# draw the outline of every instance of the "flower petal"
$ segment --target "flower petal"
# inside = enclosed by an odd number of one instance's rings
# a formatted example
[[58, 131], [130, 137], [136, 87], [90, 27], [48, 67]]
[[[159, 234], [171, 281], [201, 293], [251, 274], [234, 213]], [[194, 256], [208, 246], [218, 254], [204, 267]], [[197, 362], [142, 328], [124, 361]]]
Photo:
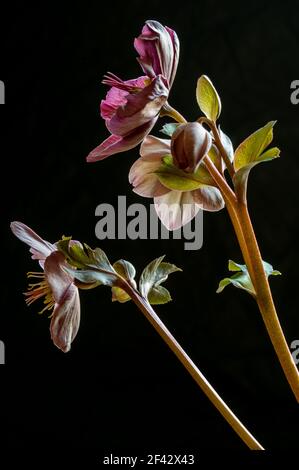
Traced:
[[168, 81], [170, 88], [173, 82], [177, 68], [179, 56], [179, 41], [175, 32], [169, 28], [162, 26], [158, 21], [148, 20], [142, 30], [141, 34], [134, 42], [135, 49], [136, 49], [140, 56], [137, 60], [138, 60], [145, 73], [152, 77], [152, 76], [162, 74]]
[[171, 145], [171, 139], [161, 139], [151, 135], [149, 135], [144, 139], [140, 149], [140, 154], [143, 160], [152, 160], [157, 159], [161, 160], [162, 157], [166, 155], [171, 153], [170, 149]]
[[63, 266], [67, 266], [64, 255], [58, 251], [54, 251], [45, 261], [44, 267], [45, 275], [46, 279], [51, 289], [53, 297], [56, 303], [61, 303], [64, 299], [70, 286], [73, 282], [73, 277], [63, 270]]
[[55, 245], [48, 242], [44, 240], [38, 235], [30, 228], [24, 224], [17, 221], [13, 221], [10, 226], [12, 231], [15, 236], [25, 243], [30, 246], [30, 251], [32, 254], [32, 259], [43, 260], [47, 258], [51, 253], [56, 250]]
[[110, 136], [103, 142], [92, 151], [89, 154], [86, 158], [87, 162], [94, 162], [102, 160], [113, 154], [120, 153], [131, 149], [137, 146], [144, 138], [150, 131], [155, 124], [157, 119], [157, 118], [137, 128], [132, 131], [132, 133], [124, 137], [122, 137], [115, 135]]
[[165, 85], [165, 81], [162, 76], [157, 76], [152, 82], [141, 91], [127, 96], [127, 102], [124, 106], [120, 106], [110, 120], [106, 121], [107, 128], [112, 134], [120, 136], [126, 136], [138, 127], [147, 123], [157, 117], [161, 109], [168, 97], [168, 90]]
[[160, 197], [154, 198], [155, 207], [158, 217], [168, 230], [175, 230], [186, 224], [195, 217], [201, 207], [195, 203], [192, 192], [171, 191], [167, 194]]
[[203, 210], [210, 211], [218, 211], [222, 209], [225, 205], [224, 201], [220, 192], [217, 188], [211, 186], [207, 186], [198, 189], [192, 192], [194, 199], [196, 203], [201, 205]]
[[132, 166], [129, 173], [129, 181], [134, 187], [133, 191], [138, 194], [144, 197], [149, 197], [160, 196], [170, 191], [158, 181], [159, 180], [157, 176], [154, 172], [159, 168], [160, 164], [160, 158], [152, 161], [144, 160], [143, 158], [139, 158]]
[[62, 302], [55, 305], [55, 306], [50, 325], [50, 329], [51, 337], [55, 345], [64, 352], [68, 352], [70, 350], [72, 342], [76, 336], [80, 325], [80, 302], [78, 289], [71, 283]]

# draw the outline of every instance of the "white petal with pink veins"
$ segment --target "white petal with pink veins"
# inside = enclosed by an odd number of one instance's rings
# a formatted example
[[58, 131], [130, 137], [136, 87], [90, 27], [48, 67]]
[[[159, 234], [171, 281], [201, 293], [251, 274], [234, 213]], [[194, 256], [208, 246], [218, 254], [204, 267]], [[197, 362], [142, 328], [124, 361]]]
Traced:
[[218, 189], [211, 186], [207, 186], [198, 189], [192, 192], [193, 194], [194, 201], [202, 206], [203, 210], [210, 211], [218, 211], [223, 208], [225, 204], [221, 194]]
[[192, 192], [171, 191], [167, 194], [159, 197], [154, 198], [156, 212], [162, 223], [169, 230], [175, 230], [186, 224], [196, 216], [201, 207], [194, 202]]
[[141, 157], [145, 160], [150, 160], [161, 159], [162, 157], [171, 153], [170, 147], [171, 139], [162, 139], [155, 137], [149, 134], [144, 140], [140, 148], [140, 153]]
[[32, 254], [32, 259], [43, 260], [48, 256], [56, 249], [55, 245], [48, 242], [44, 240], [38, 235], [30, 228], [24, 224], [16, 221], [11, 223], [11, 229], [15, 236], [25, 243], [30, 246], [30, 251]]
[[160, 183], [158, 178], [155, 172], [159, 167], [161, 163], [159, 158], [152, 161], [144, 160], [143, 158], [139, 158], [133, 165], [130, 170], [129, 175], [129, 181], [134, 187], [133, 191], [138, 194], [145, 197], [149, 197], [160, 196], [169, 192], [169, 190]]

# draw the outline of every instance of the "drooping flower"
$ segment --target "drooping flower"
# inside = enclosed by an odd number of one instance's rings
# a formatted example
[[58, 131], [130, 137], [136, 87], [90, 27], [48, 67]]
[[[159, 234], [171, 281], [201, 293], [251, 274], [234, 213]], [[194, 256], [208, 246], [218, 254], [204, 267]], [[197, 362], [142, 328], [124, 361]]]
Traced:
[[[175, 230], [186, 224], [195, 217], [200, 209], [208, 211], [218, 211], [224, 207], [224, 202], [220, 192], [207, 170], [203, 161], [197, 162], [195, 171], [193, 172], [183, 170], [176, 166], [176, 161], [181, 159], [178, 156], [174, 159], [171, 153], [171, 139], [162, 139], [149, 135], [144, 141], [141, 147], [140, 152], [141, 157], [135, 162], [131, 168], [129, 175], [129, 181], [134, 187], [133, 191], [141, 196], [154, 198], [155, 208], [158, 216], [168, 230]], [[209, 148], [204, 137], [202, 145], [209, 151]], [[214, 164], [219, 164], [214, 159]], [[211, 154], [213, 160], [215, 156]]]
[[151, 78], [161, 74], [167, 80], [170, 89], [172, 85], [175, 77], [179, 59], [179, 40], [174, 30], [162, 25], [158, 21], [148, 20], [145, 24], [139, 37], [135, 39], [134, 44], [135, 48], [140, 56], [137, 60], [138, 60], [144, 72]]
[[44, 299], [44, 307], [40, 313], [42, 313], [47, 310], [52, 312], [51, 317], [50, 329], [51, 337], [55, 345], [64, 352], [68, 352], [75, 337], [78, 331], [80, 322], [80, 304], [78, 288], [74, 285], [74, 278], [63, 269], [68, 266], [64, 256], [60, 251], [57, 251], [56, 245], [48, 242], [39, 237], [34, 231], [24, 224], [20, 222], [11, 222], [11, 231], [22, 241], [29, 245], [32, 258], [38, 260], [44, 271], [36, 272], [28, 272], [28, 278], [35, 278], [37, 282], [29, 284], [28, 290], [25, 294], [27, 305], [30, 305], [38, 299]]
[[106, 158], [111, 155], [129, 150], [137, 146], [148, 135], [158, 119], [160, 111], [167, 101], [170, 88], [173, 82], [177, 67], [179, 52], [179, 42], [175, 32], [155, 21], [147, 21], [140, 36], [135, 41], [135, 47], [140, 55], [138, 59], [146, 75], [135, 79], [125, 81], [110, 72], [104, 78], [103, 83], [111, 87], [101, 105], [101, 117], [105, 120], [106, 126], [111, 135], [87, 156], [87, 162], [95, 162]]

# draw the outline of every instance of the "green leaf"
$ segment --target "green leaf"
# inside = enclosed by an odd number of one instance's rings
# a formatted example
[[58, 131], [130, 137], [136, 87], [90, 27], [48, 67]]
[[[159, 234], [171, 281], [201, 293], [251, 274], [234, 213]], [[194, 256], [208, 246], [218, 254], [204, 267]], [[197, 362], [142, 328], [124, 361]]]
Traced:
[[168, 123], [164, 125], [160, 131], [162, 133], [170, 137], [172, 136], [172, 135], [180, 124], [178, 123]]
[[150, 301], [150, 297], [153, 301], [153, 303], [165, 303], [171, 300], [169, 292], [165, 289], [160, 288], [160, 284], [167, 280], [169, 274], [177, 271], [181, 271], [181, 269], [170, 263], [163, 262], [164, 256], [162, 256], [154, 260], [146, 266], [141, 275], [139, 283], [139, 287], [141, 295], [146, 298]]
[[215, 122], [219, 116], [221, 112], [221, 101], [219, 96], [217, 92], [210, 79], [207, 76], [203, 75], [198, 79], [197, 85], [196, 94], [197, 101], [200, 108], [203, 113], [210, 119]]
[[[134, 266], [129, 262], [122, 259], [117, 261], [113, 265], [113, 267], [118, 274], [122, 277], [127, 280], [130, 285], [134, 288], [136, 288], [136, 283], [134, 279], [136, 272]], [[112, 287], [112, 301], [117, 301], [121, 303], [128, 302], [131, 298], [122, 288], [118, 287]]]
[[[249, 275], [246, 265], [239, 264], [229, 259], [228, 267], [229, 271], [236, 273], [229, 278], [227, 277], [220, 281], [218, 288], [216, 292], [218, 293], [222, 292], [227, 285], [231, 284], [238, 288], [242, 289], [246, 291], [255, 297], [256, 295], [255, 290]], [[268, 278], [271, 275], [279, 275], [282, 274], [278, 271], [273, 269], [272, 265], [264, 261], [263, 262], [264, 269]]]
[[148, 295], [148, 301], [153, 305], [164, 304], [170, 302], [172, 299], [170, 294], [168, 290], [162, 286], [158, 285], [153, 287], [150, 291]]
[[234, 165], [235, 169], [238, 170], [243, 167], [249, 164], [253, 163], [257, 161], [264, 161], [264, 159], [259, 159], [265, 149], [271, 142], [273, 138], [273, 128], [276, 122], [277, 121], [270, 121], [263, 127], [259, 129], [252, 134], [241, 143], [236, 150], [235, 154]]
[[257, 160], [240, 168], [235, 174], [233, 178], [235, 189], [239, 199], [245, 201], [247, 189], [248, 179], [251, 169], [260, 163], [272, 160], [279, 157], [281, 151], [276, 147], [274, 147], [269, 149], [265, 152], [261, 154]]
[[83, 283], [88, 284], [92, 284], [96, 282], [99, 285], [104, 284], [102, 285], [113, 286], [117, 279], [116, 273], [101, 272], [103, 271], [92, 269], [76, 269], [65, 267], [63, 269], [76, 279]]
[[206, 169], [201, 169], [201, 165], [195, 173], [188, 173], [180, 169], [173, 165], [172, 155], [167, 155], [163, 157], [161, 166], [155, 171], [155, 173], [162, 184], [169, 189], [173, 190], [186, 191], [191, 191], [197, 189], [202, 186], [205, 182], [205, 175]]

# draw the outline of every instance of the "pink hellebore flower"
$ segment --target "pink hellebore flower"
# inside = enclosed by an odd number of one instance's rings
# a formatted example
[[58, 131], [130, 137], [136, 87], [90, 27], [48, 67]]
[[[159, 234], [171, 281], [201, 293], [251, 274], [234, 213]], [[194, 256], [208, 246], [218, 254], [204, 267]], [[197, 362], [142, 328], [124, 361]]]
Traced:
[[111, 155], [129, 150], [137, 146], [149, 133], [155, 124], [163, 106], [167, 101], [170, 88], [173, 82], [177, 67], [179, 51], [179, 42], [175, 32], [155, 21], [147, 21], [140, 36], [135, 41], [135, 47], [140, 55], [139, 62], [147, 75], [135, 79], [124, 81], [112, 73], [108, 73], [104, 78], [103, 83], [111, 87], [101, 105], [101, 114], [111, 135], [87, 156], [87, 162], [101, 161]]
[[25, 293], [27, 306], [40, 298], [44, 298], [44, 302], [45, 306], [40, 313], [42, 313], [47, 310], [52, 310], [50, 329], [51, 337], [55, 345], [64, 352], [68, 352], [71, 348], [71, 344], [78, 332], [80, 321], [80, 304], [78, 288], [74, 284], [74, 278], [62, 269], [67, 266], [64, 255], [56, 249], [56, 246], [44, 240], [26, 225], [20, 222], [11, 222], [11, 229], [15, 236], [30, 246], [30, 251], [32, 254], [32, 258], [38, 260], [40, 264], [43, 268], [45, 272], [28, 272], [28, 278], [37, 278], [39, 282], [30, 284], [27, 292]]
[[[133, 191], [141, 196], [154, 198], [155, 208], [158, 216], [168, 230], [175, 230], [186, 224], [195, 217], [200, 209], [208, 211], [218, 211], [224, 207], [224, 202], [220, 192], [217, 188], [212, 185], [214, 184], [202, 161], [195, 173], [186, 172], [176, 166], [174, 160], [171, 155], [171, 140], [167, 139], [162, 139], [149, 135], [144, 141], [141, 147], [140, 152], [141, 157], [133, 165], [130, 170], [129, 177], [129, 181], [134, 187]], [[171, 189], [174, 188], [180, 188], [180, 184], [191, 189]], [[203, 144], [206, 145], [206, 139]], [[168, 159], [166, 163], [164, 159]]]
[[140, 56], [137, 60], [138, 60], [144, 72], [151, 78], [161, 74], [167, 80], [169, 88], [172, 86], [175, 76], [178, 64], [179, 56], [179, 41], [175, 31], [167, 27], [162, 26], [158, 21], [148, 20], [142, 30], [141, 35], [135, 40], [134, 45]]

